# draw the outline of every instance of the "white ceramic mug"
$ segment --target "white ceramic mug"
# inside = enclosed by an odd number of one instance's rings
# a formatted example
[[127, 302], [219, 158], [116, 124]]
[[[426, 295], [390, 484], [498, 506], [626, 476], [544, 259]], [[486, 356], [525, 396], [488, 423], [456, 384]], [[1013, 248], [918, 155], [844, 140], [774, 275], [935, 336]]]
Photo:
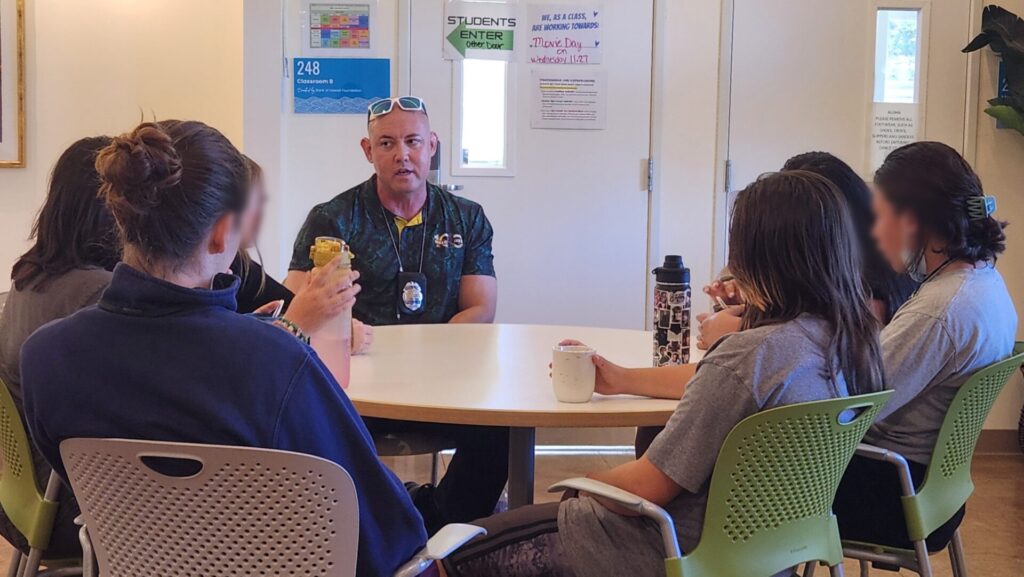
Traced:
[[552, 378], [554, 390], [557, 399], [562, 402], [575, 403], [584, 403], [590, 401], [595, 388], [596, 374], [596, 368], [592, 361], [596, 350], [586, 346], [574, 345], [559, 346], [553, 347]]

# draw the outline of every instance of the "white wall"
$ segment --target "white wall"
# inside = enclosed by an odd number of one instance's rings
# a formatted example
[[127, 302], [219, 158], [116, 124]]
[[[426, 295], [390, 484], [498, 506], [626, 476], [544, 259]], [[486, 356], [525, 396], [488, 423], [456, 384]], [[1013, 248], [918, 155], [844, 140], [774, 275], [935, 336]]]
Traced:
[[[260, 248], [267, 272], [281, 279], [286, 273], [295, 236], [312, 206], [328, 200], [368, 178], [373, 172], [358, 143], [366, 131], [365, 117], [358, 115], [297, 115], [292, 113], [291, 78], [284, 75], [283, 58], [301, 57], [300, 47], [301, 33], [297, 15], [301, 7], [301, 0], [245, 2], [245, 79], [244, 102], [246, 134], [243, 149], [268, 172], [271, 198], [267, 220], [261, 234]], [[397, 54], [398, 0], [380, 0], [374, 30], [375, 58], [392, 58], [392, 90], [397, 89]], [[322, 177], [325, 172], [331, 174], [330, 178]]]
[[[654, 111], [655, 120], [656, 184], [651, 213], [652, 244], [650, 265], [657, 266], [663, 254], [681, 254], [691, 271], [691, 285], [698, 288], [708, 284], [717, 273], [713, 250], [717, 167], [721, 3], [704, 0], [660, 0], [656, 5], [656, 41], [662, 43], [656, 51]], [[708, 308], [708, 299], [697, 297], [694, 301], [694, 315]]]
[[[989, 49], [982, 49], [979, 60], [980, 68], [976, 154], [974, 165], [988, 194], [996, 196], [998, 200], [997, 217], [1010, 222], [1007, 232], [1007, 250], [997, 264], [1010, 290], [1019, 318], [1024, 310], [1024, 224], [1024, 135], [1010, 130], [997, 130], [993, 119], [982, 112], [989, 99], [995, 96], [998, 59]], [[997, 402], [986, 424], [986, 428], [999, 429], [1016, 429], [1024, 396], [1024, 385], [1018, 372], [1013, 378]], [[998, 3], [1008, 10], [1024, 16], [1024, 0], [1005, 0]], [[1024, 325], [1019, 321], [1018, 340], [1024, 340]]]
[[27, 239], [33, 218], [45, 194], [49, 172], [60, 153], [73, 141], [84, 136], [121, 133], [145, 118], [186, 117], [205, 121], [215, 126], [236, 142], [241, 142], [242, 47], [241, 0], [148, 0], [139, 3], [120, 0], [92, 0], [85, 2], [58, 0], [34, 0], [26, 2], [27, 168], [0, 170], [0, 286], [4, 291], [9, 285], [8, 272], [15, 259], [28, 247]]

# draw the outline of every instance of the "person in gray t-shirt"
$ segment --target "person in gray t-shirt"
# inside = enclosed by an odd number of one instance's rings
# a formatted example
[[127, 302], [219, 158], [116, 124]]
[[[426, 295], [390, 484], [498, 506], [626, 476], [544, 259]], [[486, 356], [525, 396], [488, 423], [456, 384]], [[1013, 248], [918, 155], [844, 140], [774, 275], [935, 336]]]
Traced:
[[[0, 378], [9, 390], [23, 419], [20, 356], [22, 345], [35, 330], [50, 322], [67, 316], [96, 302], [110, 281], [113, 267], [120, 259], [121, 252], [114, 221], [99, 194], [99, 177], [94, 166], [96, 153], [111, 142], [109, 137], [91, 137], [74, 142], [59, 158], [53, 170], [46, 200], [32, 228], [33, 246], [17, 260], [11, 272], [12, 287], [4, 304], [0, 327]], [[80, 510], [70, 491], [64, 491], [61, 496], [45, 558], [63, 559], [81, 555], [77, 526], [73, 522]], [[23, 553], [28, 553], [28, 542], [4, 512], [0, 510], [0, 535]], [[33, 444], [32, 449], [34, 468], [41, 493], [45, 488], [51, 468]]]
[[[900, 453], [907, 458], [915, 484], [921, 484], [945, 415], [960, 387], [977, 371], [1010, 355], [1017, 330], [1017, 315], [1004, 282], [993, 264], [1005, 247], [1004, 225], [991, 216], [995, 203], [991, 197], [985, 197], [978, 176], [956, 151], [942, 143], [920, 142], [902, 147], [892, 152], [875, 174], [876, 241], [895, 271], [906, 271], [922, 283], [917, 292], [899, 309], [881, 334], [887, 387], [895, 391], [865, 441]], [[842, 536], [846, 539], [912, 549], [903, 518], [898, 478], [892, 465], [855, 457], [843, 479], [835, 504]], [[946, 546], [963, 517], [963, 509], [927, 539], [928, 550], [938, 550]]]
[[[649, 451], [638, 460], [590, 476], [636, 494], [668, 509], [685, 551], [699, 544], [711, 477], [718, 453], [731, 429], [747, 416], [773, 407], [875, 391], [882, 387], [882, 366], [877, 323], [868, 307], [857, 247], [848, 210], [833, 183], [803, 170], [765, 176], [741, 191], [735, 203], [730, 240], [730, 266], [747, 307], [743, 315], [743, 331], [721, 339], [698, 366], [666, 428], [655, 439]], [[443, 563], [448, 575], [500, 577], [523, 574], [580, 577], [664, 575], [663, 552], [659, 532], [649, 521], [623, 514], [612, 504], [583, 495], [555, 504], [526, 507], [480, 521], [490, 535], [473, 541]]]

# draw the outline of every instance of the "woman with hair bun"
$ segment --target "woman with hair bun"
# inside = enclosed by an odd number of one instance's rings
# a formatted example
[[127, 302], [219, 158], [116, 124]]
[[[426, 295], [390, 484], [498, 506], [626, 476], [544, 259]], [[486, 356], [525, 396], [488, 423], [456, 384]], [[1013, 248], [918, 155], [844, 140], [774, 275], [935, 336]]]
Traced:
[[[888, 388], [895, 390], [865, 442], [898, 452], [908, 460], [914, 484], [921, 485], [943, 420], [954, 396], [971, 375], [986, 366], [1006, 358], [1013, 349], [1018, 317], [1003, 280], [994, 263], [1005, 248], [1004, 223], [992, 217], [996, 199], [984, 195], [980, 179], [958, 152], [939, 142], [918, 142], [893, 150], [875, 174], [874, 210], [876, 217], [873, 233], [879, 249], [895, 271], [908, 274], [921, 285], [880, 333]], [[898, 477], [892, 465], [859, 457], [854, 459], [843, 479], [834, 507], [844, 539], [913, 549], [903, 520]], [[929, 551], [941, 550], [949, 542], [963, 517], [964, 510], [926, 539]]]
[[[124, 255], [98, 305], [38, 330], [24, 345], [21, 358], [28, 426], [39, 448], [60, 475], [67, 477], [58, 449], [62, 440], [75, 437], [127, 438], [262, 447], [312, 454], [338, 463], [352, 476], [359, 500], [358, 576], [388, 576], [426, 542], [425, 528], [400, 481], [379, 462], [364, 423], [335, 379], [302, 339], [302, 328], [287, 318], [280, 319], [281, 329], [235, 311], [239, 278], [226, 274], [241, 245], [241, 217], [252, 200], [249, 168], [245, 159], [221, 133], [198, 121], [146, 122], [101, 150], [95, 163], [102, 180], [101, 194], [115, 219], [124, 247]], [[337, 266], [315, 272], [306, 290], [320, 294], [319, 299], [343, 309], [352, 307], [358, 288]]]

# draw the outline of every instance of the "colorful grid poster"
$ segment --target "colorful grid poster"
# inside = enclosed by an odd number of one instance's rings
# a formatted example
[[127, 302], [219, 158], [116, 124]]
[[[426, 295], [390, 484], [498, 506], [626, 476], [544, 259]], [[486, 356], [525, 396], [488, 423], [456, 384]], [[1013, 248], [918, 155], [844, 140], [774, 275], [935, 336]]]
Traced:
[[309, 25], [310, 42], [309, 47], [313, 49], [357, 49], [368, 50], [370, 46], [370, 18], [371, 6], [367, 4], [346, 4], [310, 3], [309, 7], [310, 27]]

